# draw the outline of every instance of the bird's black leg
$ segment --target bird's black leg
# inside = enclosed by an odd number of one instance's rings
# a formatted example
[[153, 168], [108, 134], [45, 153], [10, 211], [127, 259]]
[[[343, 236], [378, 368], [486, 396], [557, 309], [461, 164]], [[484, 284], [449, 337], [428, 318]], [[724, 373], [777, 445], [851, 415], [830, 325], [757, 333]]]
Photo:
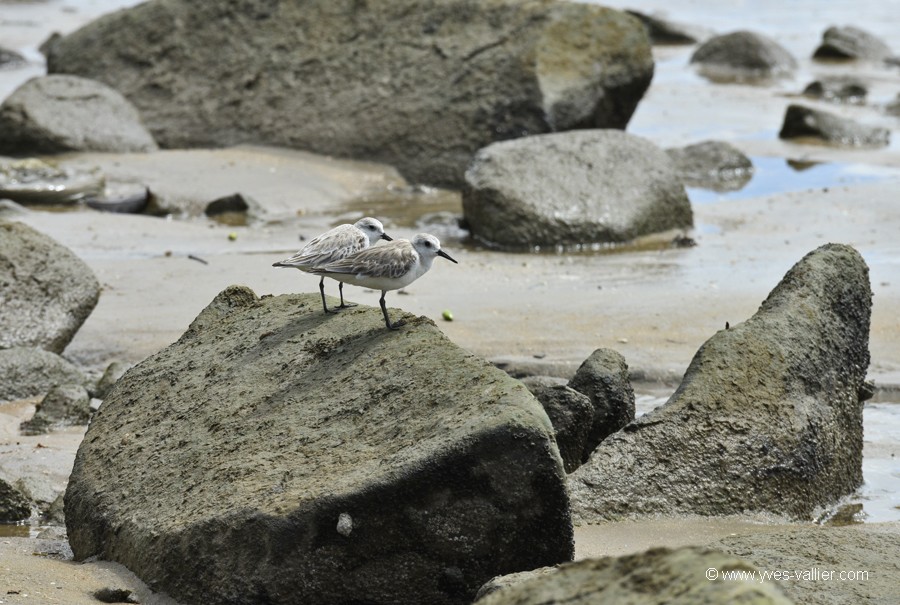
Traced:
[[327, 308], [324, 290], [324, 276], [320, 279], [320, 283], [319, 287], [321, 295], [323, 307], [325, 313], [335, 313], [335, 311], [330, 310]]
[[343, 297], [343, 282], [339, 282], [339, 288], [341, 304], [340, 304], [339, 308], [343, 309], [358, 306], [353, 303], [345, 303]]
[[380, 304], [384, 317], [386, 326], [390, 330], [397, 330], [401, 326], [405, 324], [405, 321], [401, 320], [396, 323], [392, 324], [389, 318], [385, 302], [385, 298], [386, 290], [382, 290], [382, 294], [380, 300]]

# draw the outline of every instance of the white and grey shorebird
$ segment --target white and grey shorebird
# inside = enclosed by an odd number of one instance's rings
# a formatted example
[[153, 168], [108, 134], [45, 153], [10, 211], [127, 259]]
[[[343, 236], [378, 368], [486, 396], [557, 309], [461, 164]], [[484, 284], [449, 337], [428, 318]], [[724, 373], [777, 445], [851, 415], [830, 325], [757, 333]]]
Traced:
[[333, 262], [320, 264], [309, 271], [313, 273], [358, 286], [381, 290], [380, 304], [387, 329], [395, 330], [404, 324], [402, 320], [396, 323], [390, 321], [385, 302], [386, 291], [399, 289], [409, 285], [429, 270], [435, 257], [441, 256], [457, 264], [459, 263], [442, 250], [439, 240], [433, 235], [422, 233], [415, 236], [411, 241], [399, 239], [383, 245], [366, 249]]
[[[340, 225], [314, 238], [290, 258], [273, 264], [274, 267], [292, 267], [310, 274], [315, 267], [338, 261], [350, 255], [369, 248], [380, 239], [391, 241], [393, 239], [385, 234], [383, 224], [375, 218], [365, 217], [353, 224]], [[319, 286], [324, 310], [327, 314], [337, 312], [328, 309], [325, 298], [324, 287], [324, 277], [322, 275]], [[340, 310], [354, 305], [346, 305], [343, 298], [343, 282], [339, 282]]]

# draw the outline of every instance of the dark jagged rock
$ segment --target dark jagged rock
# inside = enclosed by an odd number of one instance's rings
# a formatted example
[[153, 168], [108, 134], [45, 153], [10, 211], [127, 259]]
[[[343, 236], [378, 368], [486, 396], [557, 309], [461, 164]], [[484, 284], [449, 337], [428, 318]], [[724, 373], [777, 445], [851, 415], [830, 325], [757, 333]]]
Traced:
[[831, 113], [799, 105], [793, 104], [787, 108], [779, 137], [785, 139], [811, 138], [816, 139], [839, 146], [880, 147], [888, 145], [891, 132], [884, 128], [865, 125]]
[[463, 191], [463, 207], [466, 222], [475, 237], [489, 244], [510, 249], [530, 249], [534, 247], [574, 247], [594, 244], [627, 242], [639, 236], [692, 226], [693, 216], [684, 187], [666, 153], [647, 140], [616, 130], [583, 130], [530, 137], [493, 144], [479, 151], [466, 174], [467, 184]]
[[99, 82], [69, 75], [52, 75], [33, 78], [21, 86], [0, 104], [0, 153], [20, 155], [80, 151], [103, 151], [118, 152], [149, 151], [157, 149], [156, 143], [141, 123], [139, 113], [119, 92]]
[[593, 408], [593, 417], [582, 458], [585, 462], [600, 442], [635, 419], [635, 400], [626, 362], [622, 355], [613, 350], [600, 348], [594, 351], [580, 366], [568, 384], [569, 387], [588, 396]]
[[785, 276], [751, 319], [715, 334], [697, 352], [680, 385], [669, 401], [603, 441], [586, 464], [568, 477], [574, 518], [585, 523], [644, 514], [678, 514], [725, 515], [761, 510], [806, 520], [818, 509], [855, 490], [862, 482], [862, 403], [858, 397], [869, 362], [868, 339], [872, 297], [865, 261], [852, 247], [830, 243], [806, 255]]
[[557, 379], [545, 376], [525, 378], [522, 381], [542, 405], [554, 428], [556, 439], [566, 472], [571, 473], [582, 464], [589, 434], [591, 430], [594, 416], [594, 407], [587, 396], [569, 387], [564, 379]]
[[686, 605], [740, 603], [759, 605], [789, 605], [793, 602], [772, 582], [730, 580], [708, 576], [709, 571], [739, 574], [759, 574], [759, 570], [741, 558], [712, 549], [697, 547], [685, 547], [677, 549], [658, 548], [636, 554], [598, 559], [585, 559], [551, 568], [547, 568], [496, 578], [481, 588], [476, 605], [593, 605], [598, 603], [640, 605]]
[[0, 479], [0, 523], [13, 523], [26, 520], [31, 516], [31, 503], [29, 499], [17, 489], [2, 479]]
[[653, 76], [653, 61], [649, 41], [640, 21], [622, 12], [589, 4], [550, 1], [399, 0], [335, 6], [334, 0], [245, 4], [237, 0], [210, 3], [185, 0], [154, 0], [100, 19], [49, 46], [48, 71], [92, 77], [118, 89], [139, 108], [154, 137], [165, 147], [227, 146], [247, 142], [305, 149], [336, 156], [364, 158], [395, 165], [409, 181], [459, 186], [473, 153], [494, 141], [571, 128], [624, 128]]
[[788, 75], [796, 69], [797, 65], [796, 59], [783, 47], [771, 38], [755, 32], [743, 30], [711, 38], [704, 43], [693, 53], [690, 62], [699, 66], [701, 74], [715, 81], [735, 81], [766, 79]]
[[406, 325], [398, 332], [385, 331], [380, 309], [361, 306], [333, 315], [323, 314], [318, 294], [258, 298], [246, 287], [231, 286], [214, 299], [177, 342], [132, 368], [121, 378], [97, 412], [80, 447], [66, 493], [65, 515], [69, 539], [77, 560], [97, 556], [123, 563], [151, 586], [186, 604], [363, 603], [469, 603], [480, 585], [494, 575], [571, 560], [574, 545], [563, 468], [547, 416], [523, 384], [449, 342], [430, 320], [405, 314]]
[[100, 291], [99, 282], [90, 268], [69, 250], [51, 238], [22, 223], [0, 221], [0, 309], [0, 350], [15, 347], [40, 347], [61, 354], [98, 302]]

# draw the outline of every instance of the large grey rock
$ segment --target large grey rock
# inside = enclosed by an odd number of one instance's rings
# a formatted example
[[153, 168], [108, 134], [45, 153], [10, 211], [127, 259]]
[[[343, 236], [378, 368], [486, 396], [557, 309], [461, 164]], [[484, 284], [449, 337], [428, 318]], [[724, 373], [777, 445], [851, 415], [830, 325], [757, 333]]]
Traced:
[[811, 518], [816, 510], [855, 490], [862, 482], [862, 403], [859, 396], [869, 362], [868, 339], [872, 295], [865, 261], [852, 247], [830, 243], [806, 255], [785, 276], [751, 319], [714, 334], [697, 352], [680, 385], [669, 401], [603, 441], [586, 464], [568, 477], [574, 517], [582, 523], [642, 514], [677, 514], [725, 515], [753, 511], [765, 511], [802, 519]]
[[682, 183], [666, 153], [647, 140], [616, 130], [584, 130], [536, 136], [495, 143], [479, 151], [466, 174], [466, 186], [462, 192], [465, 219], [474, 236], [490, 244], [511, 248], [528, 248], [536, 246], [577, 246], [604, 243], [626, 242], [640, 236], [667, 230], [692, 227], [692, 211]]
[[20, 424], [20, 431], [27, 435], [33, 435], [46, 433], [55, 428], [66, 426], [87, 424], [91, 417], [90, 398], [86, 389], [82, 384], [62, 384], [52, 388], [37, 405], [35, 413], [32, 418]]
[[562, 465], [547, 416], [522, 383], [450, 343], [429, 319], [405, 315], [407, 323], [398, 333], [385, 330], [380, 309], [361, 306], [335, 316], [323, 314], [318, 294], [258, 298], [248, 288], [233, 285], [215, 298], [177, 342], [132, 368], [120, 379], [94, 417], [77, 455], [66, 496], [65, 515], [70, 543], [77, 559], [96, 556], [121, 562], [152, 586], [185, 604], [374, 603], [469, 603], [480, 585], [496, 574], [571, 560], [573, 539]]
[[569, 387], [588, 396], [592, 404], [593, 414], [591, 425], [581, 459], [586, 461], [599, 443], [611, 434], [621, 429], [635, 419], [635, 397], [629, 377], [628, 366], [623, 356], [614, 350], [601, 348], [594, 351], [580, 366], [568, 384]]
[[670, 148], [666, 150], [686, 185], [724, 191], [739, 190], [753, 177], [753, 165], [750, 159], [741, 151], [727, 142], [709, 140], [677, 148]]
[[51, 238], [21, 223], [0, 221], [0, 328], [0, 349], [15, 347], [40, 347], [52, 352], [61, 353], [97, 304], [100, 292], [99, 282], [90, 268], [69, 250]]
[[[614, 558], [585, 559], [551, 568], [547, 568], [494, 579], [480, 590], [476, 605], [593, 605], [597, 604], [660, 605], [718, 605], [736, 603], [751, 605], [789, 605], [793, 602], [772, 582], [759, 580], [759, 570], [743, 559], [715, 550], [698, 547], [685, 547], [677, 549], [657, 548], [641, 553]], [[711, 579], [710, 569], [723, 576]]]
[[365, 158], [393, 164], [411, 181], [459, 186], [473, 152], [493, 141], [571, 128], [624, 128], [652, 78], [653, 64], [649, 42], [641, 23], [625, 13], [594, 5], [543, 0], [489, 0], [399, 0], [366, 3], [329, 0], [278, 2], [156, 0], [101, 18], [49, 47], [48, 71], [92, 77], [117, 88], [138, 107], [155, 138], [165, 147], [227, 146], [239, 143], [256, 143], [298, 148], [345, 157]]
[[797, 65], [796, 59], [780, 44], [767, 36], [751, 31], [743, 30], [713, 37], [697, 48], [691, 57], [690, 62], [699, 66], [701, 74], [714, 80], [747, 80], [764, 79], [788, 75], [796, 69]]
[[18, 400], [45, 394], [56, 385], [69, 383], [84, 384], [86, 378], [79, 369], [55, 353], [32, 347], [17, 347], [9, 349], [0, 349], [0, 401]]
[[588, 438], [594, 417], [594, 407], [587, 396], [569, 387], [565, 380], [546, 376], [536, 376], [521, 380], [542, 405], [554, 428], [556, 441], [567, 473], [572, 472], [582, 464]]
[[881, 147], [889, 144], [890, 132], [884, 128], [865, 125], [852, 120], [827, 112], [791, 103], [787, 108], [779, 137], [785, 139], [810, 138], [821, 140], [834, 145], [845, 146]]
[[884, 524], [867, 524], [850, 527], [823, 527], [816, 525], [807, 525], [775, 532], [765, 532], [725, 537], [711, 546], [748, 561], [762, 570], [783, 570], [791, 575], [781, 574], [776, 583], [793, 600], [804, 605], [843, 605], [851, 603], [868, 603], [886, 605], [897, 603], [900, 593], [896, 579], [900, 573], [900, 530], [896, 523]]
[[874, 61], [881, 61], [894, 56], [887, 43], [870, 33], [857, 27], [849, 26], [838, 27], [833, 25], [824, 32], [822, 42], [812, 56], [817, 59], [858, 59]]
[[51, 75], [32, 78], [17, 89], [0, 104], [0, 152], [20, 155], [77, 151], [99, 151], [120, 152], [149, 151], [157, 149], [155, 141], [141, 123], [139, 113], [119, 92], [97, 81], [68, 75]]

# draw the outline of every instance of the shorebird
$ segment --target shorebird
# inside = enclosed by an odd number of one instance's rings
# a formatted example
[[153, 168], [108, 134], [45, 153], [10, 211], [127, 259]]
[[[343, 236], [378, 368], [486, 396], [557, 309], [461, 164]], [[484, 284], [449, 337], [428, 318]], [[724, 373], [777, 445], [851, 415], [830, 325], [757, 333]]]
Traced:
[[386, 291], [400, 289], [410, 284], [429, 270], [435, 257], [439, 255], [457, 264], [459, 263], [442, 250], [438, 239], [432, 235], [423, 233], [415, 236], [412, 241], [404, 240], [396, 240], [384, 245], [363, 250], [333, 262], [320, 264], [310, 269], [311, 273], [326, 276], [336, 280], [358, 286], [381, 290], [380, 304], [386, 325], [389, 330], [395, 330], [405, 323], [401, 320], [394, 324], [390, 321], [385, 302]]
[[[310, 274], [316, 266], [336, 262], [350, 255], [369, 248], [380, 239], [392, 241], [392, 238], [386, 235], [382, 223], [375, 218], [365, 217], [353, 224], [340, 225], [316, 237], [290, 258], [273, 264], [273, 267], [293, 267]], [[324, 289], [324, 276], [321, 277], [319, 287], [325, 313], [334, 313], [334, 310], [329, 310], [326, 304]], [[356, 305], [346, 305], [343, 298], [343, 282], [339, 282], [340, 302], [339, 310]]]

